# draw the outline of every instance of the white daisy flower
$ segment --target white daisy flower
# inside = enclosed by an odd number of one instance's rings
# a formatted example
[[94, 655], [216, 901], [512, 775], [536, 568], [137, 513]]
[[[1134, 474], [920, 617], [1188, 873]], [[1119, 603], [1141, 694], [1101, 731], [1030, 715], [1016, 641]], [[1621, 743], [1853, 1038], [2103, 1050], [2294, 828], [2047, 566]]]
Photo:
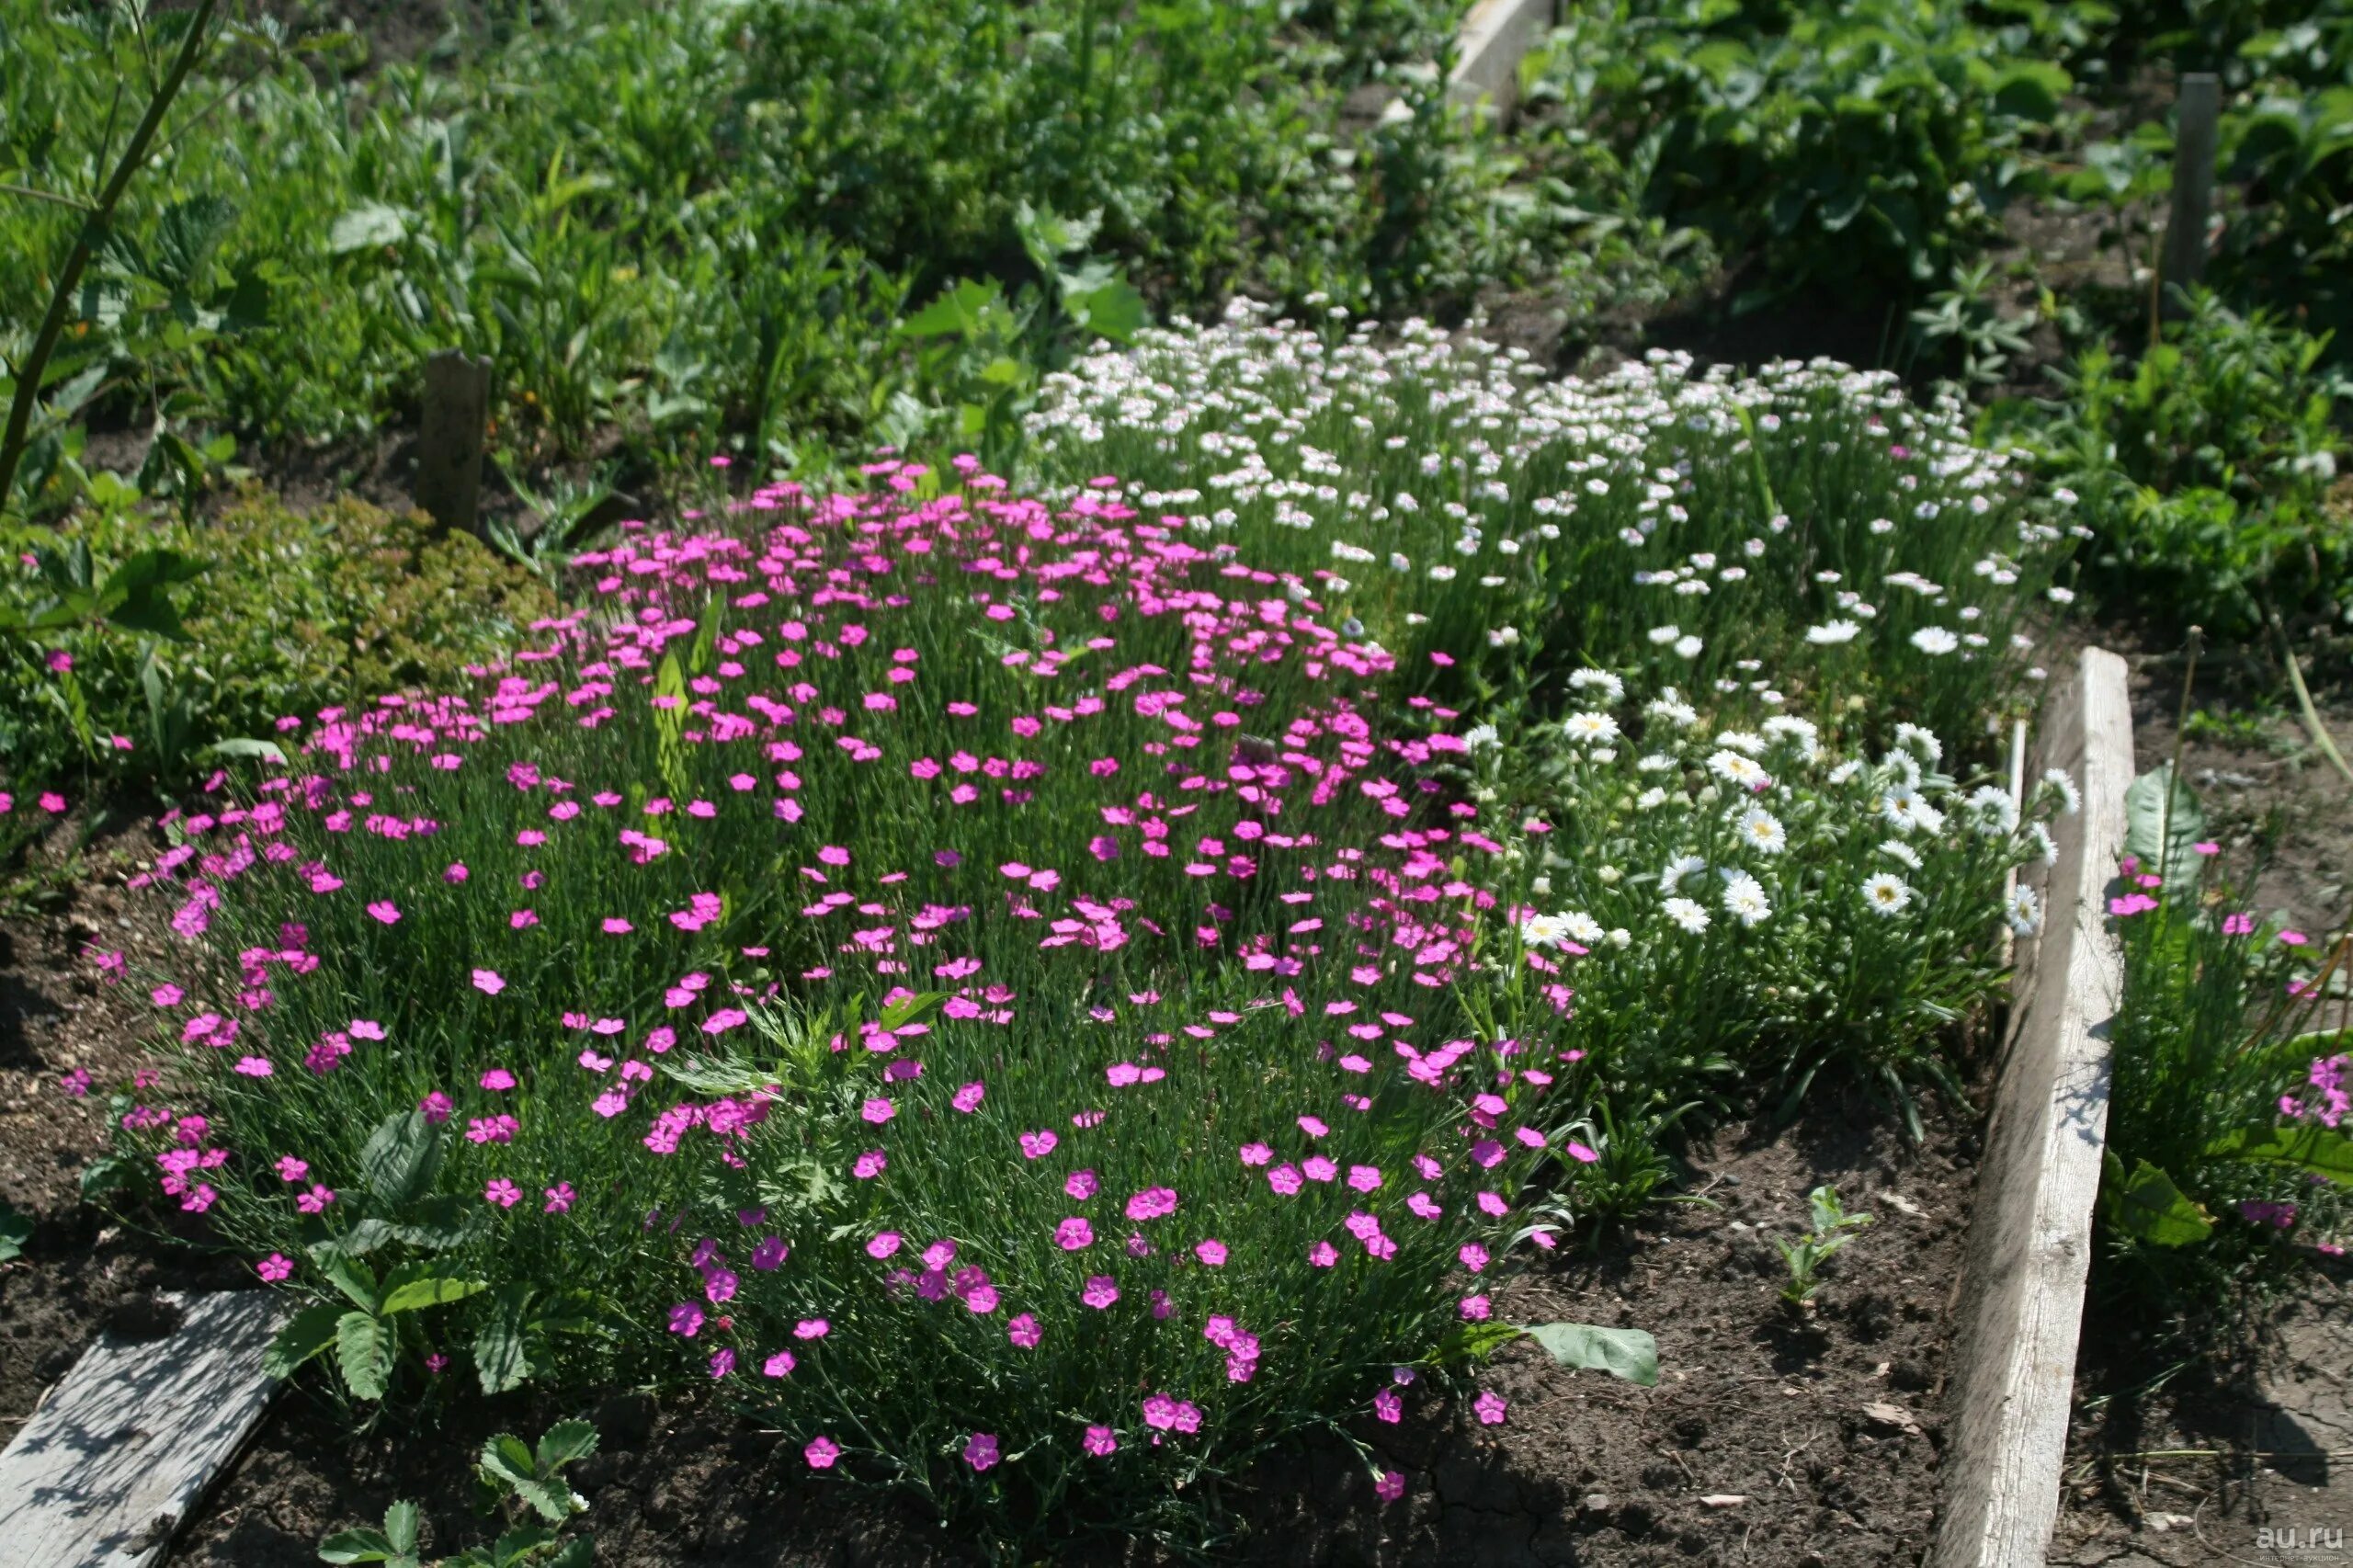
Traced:
[[1685, 729], [1692, 728], [1699, 722], [1697, 711], [1670, 690], [1647, 705], [1645, 711], [1651, 718]]
[[1755, 878], [1743, 871], [1726, 872], [1726, 883], [1722, 895], [1724, 909], [1745, 926], [1753, 927], [1771, 915], [1771, 905], [1763, 887]]
[[1499, 732], [1496, 726], [1491, 723], [1481, 723], [1474, 726], [1465, 733], [1463, 739], [1467, 750], [1473, 754], [1500, 745]]
[[1641, 757], [1636, 764], [1637, 769], [1644, 773], [1656, 773], [1668, 771], [1677, 767], [1677, 761], [1671, 755], [1661, 753], [1653, 753]]
[[2063, 809], [2065, 814], [2075, 814], [2081, 807], [2081, 795], [2072, 778], [2062, 768], [2052, 767], [2042, 776], [2044, 783], [2057, 791], [2063, 802]]
[[2056, 865], [2057, 846], [2052, 835], [2043, 824], [2037, 823], [2029, 826], [2029, 835], [2043, 863], [2047, 866]]
[[1984, 785], [1973, 791], [1966, 800], [1981, 831], [1988, 836], [2006, 835], [2015, 830], [2018, 822], [2018, 807], [2006, 790], [1992, 785]]
[[1736, 752], [1720, 749], [1711, 755], [1707, 762], [1708, 768], [1725, 781], [1745, 788], [1756, 788], [1769, 781], [1769, 776], [1752, 759]]
[[1555, 948], [1569, 935], [1566, 922], [1558, 915], [1533, 914], [1524, 917], [1519, 925], [1520, 938], [1524, 946], [1531, 948]]
[[1764, 737], [1749, 732], [1725, 731], [1715, 737], [1718, 745], [1739, 751], [1752, 757], [1761, 756], [1769, 745]]
[[1922, 726], [1902, 722], [1896, 726], [1895, 738], [1898, 745], [1915, 753], [1927, 762], [1932, 764], [1942, 761], [1944, 749], [1938, 737], [1931, 731]]
[[1646, 812], [1654, 810], [1667, 800], [1667, 791], [1662, 788], [1654, 787], [1642, 792], [1636, 799], [1637, 809]]
[[1570, 940], [1589, 946], [1605, 938], [1605, 929], [1598, 921], [1584, 912], [1568, 912], [1561, 915]]
[[1879, 850], [1900, 861], [1915, 871], [1921, 870], [1923, 864], [1922, 858], [1911, 846], [1901, 840], [1891, 838], [1881, 843], [1878, 846]]
[[1828, 782], [1834, 785], [1843, 785], [1857, 777], [1862, 770], [1862, 764], [1858, 760], [1850, 759], [1839, 764], [1830, 770], [1827, 776]]
[[1572, 673], [1568, 678], [1571, 687], [1580, 691], [1598, 689], [1604, 693], [1604, 699], [1610, 702], [1621, 700], [1623, 697], [1623, 684], [1619, 676], [1606, 670], [1583, 668]]
[[1664, 909], [1668, 917], [1684, 931], [1693, 934], [1704, 932], [1711, 923], [1710, 915], [1704, 907], [1693, 900], [1684, 897], [1671, 897], [1665, 901]]
[[1840, 619], [1835, 619], [1824, 623], [1809, 628], [1805, 634], [1807, 642], [1819, 646], [1839, 645], [1851, 642], [1859, 632], [1860, 628], [1855, 621]]
[[1631, 932], [1627, 927], [1616, 927], [1609, 930], [1607, 939], [1613, 948], [1624, 949], [1631, 946]]
[[1956, 633], [1945, 628], [1930, 626], [1918, 629], [1908, 639], [1914, 647], [1932, 656], [1939, 656], [1952, 652], [1960, 646], [1960, 639]]
[[1702, 650], [1704, 644], [1701, 639], [1695, 635], [1685, 635], [1673, 643], [1674, 651], [1677, 655], [1686, 659], [1696, 657]]
[[1751, 847], [1766, 854], [1778, 854], [1787, 847], [1788, 836], [1781, 821], [1761, 806], [1752, 805], [1741, 816], [1739, 825], [1742, 841]]
[[1660, 874], [1659, 883], [1662, 893], [1673, 893], [1677, 891], [1685, 878], [1703, 872], [1707, 868], [1707, 863], [1703, 858], [1693, 853], [1679, 856], [1669, 862]]
[[1616, 740], [1621, 732], [1614, 716], [1597, 710], [1586, 710], [1572, 714], [1563, 723], [1563, 728], [1570, 739], [1587, 744], [1601, 744]]
[[2040, 929], [2041, 915], [2039, 902], [2032, 889], [2024, 885], [2020, 885], [2014, 890], [2010, 900], [2007, 916], [2010, 926], [2018, 936], [2033, 936]]
[[1861, 886], [1867, 905], [1881, 916], [1893, 916], [1908, 906], [1913, 897], [1913, 891], [1903, 879], [1892, 873], [1872, 874]]

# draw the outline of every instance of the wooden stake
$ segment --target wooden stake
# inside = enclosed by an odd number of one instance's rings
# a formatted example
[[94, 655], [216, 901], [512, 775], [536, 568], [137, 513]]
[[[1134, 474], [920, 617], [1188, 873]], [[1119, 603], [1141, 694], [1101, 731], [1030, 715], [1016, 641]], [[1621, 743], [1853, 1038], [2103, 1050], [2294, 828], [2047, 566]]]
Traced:
[[484, 450], [491, 361], [454, 348], [433, 353], [426, 362], [415, 493], [417, 505], [444, 528], [476, 531], [482, 462]]
[[2161, 310], [2169, 320], [2187, 314], [2187, 291], [2201, 280], [2206, 256], [2207, 238], [2216, 166], [2220, 97], [2218, 77], [2212, 73], [2186, 73], [2180, 79], [2177, 105], [2177, 145], [2170, 214], [2160, 264]]

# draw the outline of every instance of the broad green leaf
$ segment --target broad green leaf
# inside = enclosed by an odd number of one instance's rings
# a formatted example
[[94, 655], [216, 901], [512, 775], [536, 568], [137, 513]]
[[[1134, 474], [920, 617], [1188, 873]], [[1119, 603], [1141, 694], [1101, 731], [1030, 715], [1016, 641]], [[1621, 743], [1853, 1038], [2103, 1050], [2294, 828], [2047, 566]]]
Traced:
[[363, 1311], [371, 1313], [379, 1309], [379, 1287], [375, 1277], [366, 1265], [350, 1256], [338, 1255], [323, 1260], [323, 1268], [327, 1277], [350, 1301]]
[[395, 1501], [388, 1508], [383, 1519], [386, 1536], [397, 1553], [415, 1555], [419, 1543], [420, 1508], [414, 1501]]
[[341, 1233], [331, 1232], [323, 1221], [315, 1222], [316, 1238], [306, 1244], [313, 1256], [323, 1263], [336, 1257], [355, 1257], [366, 1255], [393, 1238], [393, 1228], [382, 1219], [369, 1217], [358, 1220]]
[[511, 1285], [501, 1289], [489, 1314], [477, 1335], [473, 1349], [479, 1381], [485, 1393], [500, 1394], [520, 1385], [529, 1373], [529, 1356], [524, 1325], [524, 1312], [529, 1295], [528, 1287]]
[[529, 1562], [555, 1540], [555, 1532], [542, 1526], [526, 1524], [503, 1533], [494, 1543], [492, 1555], [495, 1568], [517, 1568]]
[[536, 1474], [535, 1460], [530, 1448], [513, 1434], [501, 1433], [495, 1435], [485, 1443], [480, 1460], [481, 1468], [492, 1477], [511, 1485], [533, 1479]]
[[1450, 1361], [1474, 1361], [1482, 1359], [1518, 1336], [1522, 1331], [1510, 1324], [1492, 1321], [1483, 1323], [1462, 1323], [1449, 1330], [1440, 1342], [1439, 1356]]
[[972, 336], [981, 330], [984, 313], [1001, 300], [1001, 288], [993, 280], [985, 282], [966, 278], [933, 301], [928, 306], [904, 321], [897, 329], [901, 335], [917, 337], [949, 336]]
[[1646, 1331], [1563, 1322], [1528, 1326], [1524, 1331], [1563, 1366], [1605, 1371], [1643, 1387], [1654, 1386], [1658, 1381], [1657, 1350], [1654, 1336]]
[[543, 1475], [552, 1475], [561, 1467], [593, 1453], [598, 1445], [598, 1434], [594, 1425], [585, 1420], [572, 1419], [555, 1423], [540, 1439], [536, 1452], [537, 1471]]
[[2353, 1183], [2353, 1138], [2315, 1123], [2241, 1130], [2212, 1141], [2205, 1152], [2211, 1157], [2284, 1166], [2338, 1183]]
[[264, 1370], [270, 1378], [281, 1381], [290, 1376], [296, 1369], [336, 1343], [337, 1324], [344, 1310], [339, 1303], [324, 1302], [303, 1309], [282, 1325], [264, 1353]]
[[137, 1177], [134, 1163], [123, 1156], [108, 1154], [99, 1156], [84, 1166], [80, 1177], [80, 1187], [83, 1198], [86, 1200], [131, 1186]]
[[575, 1495], [562, 1479], [528, 1477], [513, 1485], [514, 1494], [551, 1523], [560, 1523], [575, 1512]]
[[2109, 1220], [2125, 1234], [2154, 1245], [2174, 1247], [2193, 1244], [2205, 1239], [2213, 1226], [2210, 1215], [2180, 1190], [2168, 1174], [2143, 1158], [2127, 1176], [2120, 1158], [2110, 1151], [2104, 1159]]
[[0, 1201], [0, 1262], [11, 1261], [22, 1256], [24, 1244], [30, 1237], [33, 1225], [29, 1218], [19, 1213], [4, 1201]]
[[2134, 779], [2126, 795], [2127, 816], [2126, 852], [2138, 859], [2143, 871], [2161, 875], [2168, 885], [2193, 879], [2199, 858], [2189, 846], [2205, 837], [2205, 819], [2193, 791], [2187, 783], [2175, 778], [2169, 762]]
[[394, 1336], [391, 1325], [367, 1312], [344, 1312], [336, 1326], [336, 1346], [340, 1369], [352, 1393], [362, 1400], [381, 1400], [389, 1383], [393, 1362]]
[[277, 743], [265, 739], [238, 737], [219, 741], [206, 747], [199, 755], [210, 757], [243, 758], [261, 759], [283, 767], [287, 761], [284, 752]]
[[594, 1537], [581, 1536], [565, 1542], [560, 1551], [545, 1563], [544, 1568], [594, 1568]]
[[390, 1115], [373, 1132], [360, 1153], [363, 1178], [369, 1193], [392, 1205], [406, 1204], [423, 1198], [430, 1188], [441, 1161], [443, 1140], [420, 1109]]
[[1142, 295], [1123, 278], [1116, 278], [1085, 293], [1066, 297], [1064, 304], [1087, 331], [1118, 343], [1128, 343], [1151, 319]]
[[443, 1276], [429, 1276], [406, 1281], [388, 1290], [380, 1307], [380, 1312], [386, 1315], [462, 1301], [489, 1288], [486, 1281]]
[[333, 1564], [354, 1564], [394, 1562], [401, 1555], [384, 1532], [364, 1528], [343, 1531], [328, 1536], [318, 1548], [319, 1560]]

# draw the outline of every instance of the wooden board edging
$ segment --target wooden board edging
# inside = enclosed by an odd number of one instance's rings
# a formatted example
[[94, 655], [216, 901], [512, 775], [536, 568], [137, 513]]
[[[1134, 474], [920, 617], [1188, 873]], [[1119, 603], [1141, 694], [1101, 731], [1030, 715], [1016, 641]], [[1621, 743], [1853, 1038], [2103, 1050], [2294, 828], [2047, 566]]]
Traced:
[[1520, 62], [1556, 23], [1557, 0], [1476, 0], [1457, 34], [1457, 61], [1449, 80], [1449, 96], [1454, 102], [1470, 106], [1489, 101], [1506, 123], [1517, 109]]
[[2134, 770], [2126, 665], [2114, 653], [2088, 648], [2047, 710], [2035, 768], [2063, 767], [2080, 784], [2082, 809], [2053, 824], [2058, 854], [2041, 889], [2041, 935], [2019, 944], [2010, 1031], [1997, 1084], [1963, 1267], [1954, 1351], [1950, 1439], [1944, 1460], [1942, 1515], [1931, 1558], [1935, 1568], [2032, 1568], [2044, 1562], [2055, 1524], [2109, 1098], [2109, 1028], [2121, 994], [2122, 953], [2106, 915], [2106, 892], [2125, 836], [2125, 796]]
[[263, 1352], [277, 1328], [285, 1302], [275, 1291], [240, 1290], [165, 1299], [183, 1313], [176, 1327], [156, 1338], [126, 1339], [109, 1331], [85, 1352], [0, 1456], [0, 1568], [146, 1568], [162, 1560], [175, 1534], [259, 1423], [278, 1385], [262, 1371]]

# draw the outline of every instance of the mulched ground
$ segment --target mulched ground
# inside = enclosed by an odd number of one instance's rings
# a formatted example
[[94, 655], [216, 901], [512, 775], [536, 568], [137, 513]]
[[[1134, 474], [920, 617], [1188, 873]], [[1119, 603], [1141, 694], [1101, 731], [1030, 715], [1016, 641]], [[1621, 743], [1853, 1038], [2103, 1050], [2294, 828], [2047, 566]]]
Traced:
[[[1567, 1249], [1520, 1278], [1500, 1301], [1514, 1322], [1569, 1320], [1646, 1327], [1658, 1337], [1663, 1380], [1654, 1390], [1559, 1368], [1531, 1344], [1506, 1349], [1484, 1380], [1513, 1401], [1509, 1424], [1490, 1429], [1430, 1410], [1395, 1428], [1365, 1420], [1357, 1434], [1411, 1478], [1404, 1501], [1379, 1507], [1359, 1461], [1339, 1443], [1306, 1444], [1230, 1484], [1239, 1531], [1215, 1555], [1249, 1562], [1636, 1564], [1693, 1561], [1862, 1567], [1918, 1559], [1929, 1538], [1937, 1494], [1947, 1322], [1978, 1148], [1973, 1125], [1936, 1118], [1927, 1147], [1909, 1149], [1883, 1111], [1821, 1094], [1797, 1126], [1778, 1135], [1731, 1127], [1691, 1155], [1690, 1201], [1660, 1207], [1643, 1226], [1593, 1251]], [[444, 1551], [483, 1536], [470, 1511], [465, 1466], [489, 1429], [533, 1430], [557, 1414], [590, 1414], [605, 1435], [605, 1452], [578, 1471], [604, 1564], [954, 1563], [967, 1559], [938, 1524], [901, 1501], [810, 1477], [795, 1449], [707, 1406], [623, 1394], [563, 1411], [515, 1398], [394, 1418], [364, 1434], [313, 1385], [297, 1384], [184, 1534], [172, 1562], [255, 1568], [312, 1564], [324, 1534], [373, 1519], [397, 1496], [423, 1502]], [[108, 884], [155, 846], [133, 833], [94, 853], [102, 875], [60, 891], [49, 908], [0, 917], [0, 1197], [38, 1221], [27, 1257], [0, 1270], [0, 1439], [12, 1434], [109, 1317], [135, 1317], [158, 1290], [234, 1288], [244, 1271], [173, 1239], [108, 1223], [79, 1201], [79, 1168], [104, 1147], [104, 1101], [66, 1096], [58, 1080], [78, 1065], [104, 1082], [129, 1075], [148, 1011], [137, 993], [100, 983], [81, 954], [89, 944], [138, 950], [170, 940]], [[1824, 1181], [1878, 1221], [1829, 1266], [1819, 1312], [1800, 1318], [1777, 1300], [1782, 1267], [1768, 1238], [1802, 1226], [1805, 1191]], [[1074, 1544], [1069, 1560], [1147, 1562], [1155, 1555], [1133, 1541]]]

